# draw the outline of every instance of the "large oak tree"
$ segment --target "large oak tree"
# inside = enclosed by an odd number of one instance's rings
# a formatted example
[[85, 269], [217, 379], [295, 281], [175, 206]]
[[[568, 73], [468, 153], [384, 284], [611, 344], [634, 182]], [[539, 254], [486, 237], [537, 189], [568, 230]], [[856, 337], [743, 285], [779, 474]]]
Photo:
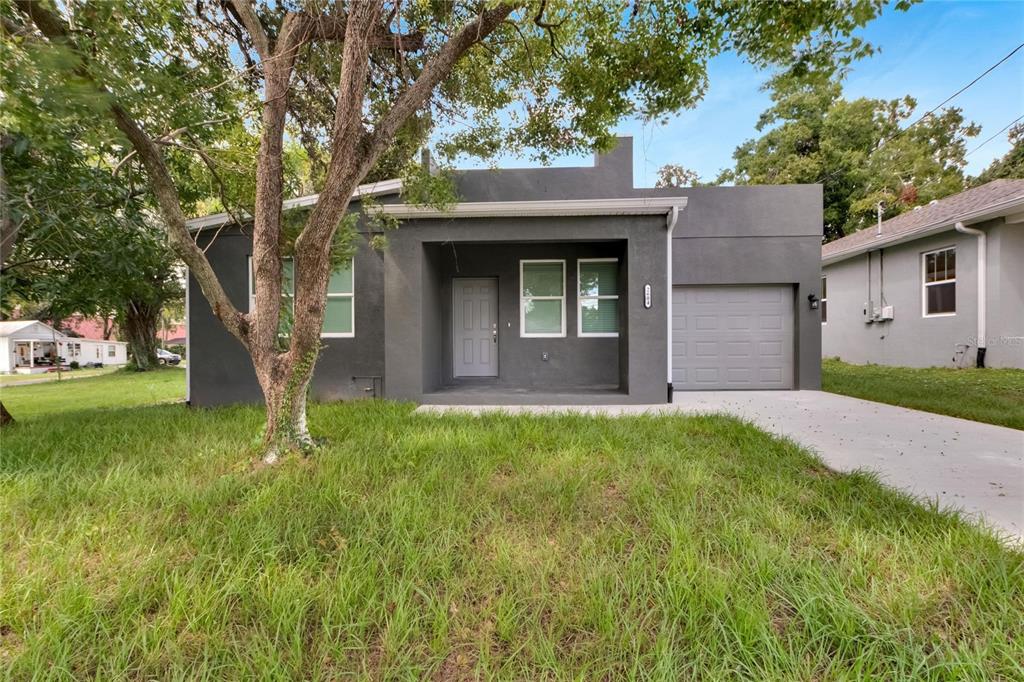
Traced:
[[885, 220], [927, 202], [962, 191], [965, 187], [966, 139], [978, 134], [981, 128], [965, 120], [960, 109], [952, 107], [916, 116], [917, 102], [911, 96], [890, 100], [863, 97], [851, 100], [844, 99], [840, 77], [819, 73], [798, 75], [783, 74], [771, 79], [765, 87], [771, 91], [772, 105], [762, 114], [757, 126], [762, 136], [745, 141], [734, 151], [735, 167], [720, 174], [718, 183], [730, 181], [740, 184], [822, 183], [824, 192], [824, 227], [826, 240], [833, 240], [874, 224], [880, 201]]
[[[16, 10], [3, 13], [7, 33], [39, 44], [41, 59], [55, 74], [94, 99], [88, 115], [101, 114], [116, 127], [123, 145], [142, 166], [174, 250], [185, 261], [220, 322], [248, 350], [267, 404], [266, 457], [272, 462], [283, 449], [308, 445], [305, 396], [317, 354], [334, 246], [354, 190], [388, 152], [433, 130], [435, 147], [443, 155], [464, 152], [484, 156], [530, 148], [543, 160], [556, 153], [609, 148], [612, 126], [628, 115], [655, 118], [696, 104], [707, 89], [707, 61], [726, 50], [742, 54], [754, 64], [812, 64], [860, 48], [849, 34], [881, 12], [883, 0], [740, 1], [622, 0], [356, 0], [333, 2], [322, 0], [203, 0], [187, 6], [174, 0], [130, 0], [120, 3], [13, 0]], [[224, 144], [219, 128], [240, 123], [258, 135], [252, 216], [255, 310], [236, 309], [187, 228], [175, 159], [185, 130], [196, 139], [185, 146], [204, 152], [200, 142]], [[321, 169], [320, 197], [294, 240], [285, 239], [283, 153], [288, 139], [299, 139]], [[294, 317], [286, 348], [279, 347], [283, 249], [293, 252], [295, 268]]]

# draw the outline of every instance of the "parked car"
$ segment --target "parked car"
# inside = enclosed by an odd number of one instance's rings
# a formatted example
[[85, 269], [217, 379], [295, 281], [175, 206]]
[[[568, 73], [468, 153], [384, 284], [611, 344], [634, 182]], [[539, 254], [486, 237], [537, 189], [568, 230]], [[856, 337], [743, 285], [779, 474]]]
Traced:
[[178, 365], [181, 361], [181, 356], [175, 353], [172, 353], [159, 347], [156, 352], [158, 362], [163, 365]]

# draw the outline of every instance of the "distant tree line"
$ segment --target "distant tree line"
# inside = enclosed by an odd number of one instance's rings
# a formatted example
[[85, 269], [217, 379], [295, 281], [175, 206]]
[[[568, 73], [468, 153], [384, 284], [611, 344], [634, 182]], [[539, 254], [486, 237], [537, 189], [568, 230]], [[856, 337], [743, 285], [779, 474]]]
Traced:
[[967, 141], [980, 133], [981, 127], [964, 119], [961, 109], [951, 106], [914, 119], [917, 101], [911, 96], [890, 100], [861, 97], [850, 101], [843, 96], [841, 73], [796, 73], [792, 71], [771, 78], [764, 87], [771, 92], [771, 106], [761, 115], [756, 127], [761, 136], [744, 141], [733, 153], [734, 167], [722, 171], [712, 182], [702, 183], [698, 174], [676, 163], [661, 167], [657, 186], [693, 186], [703, 184], [733, 184], [742, 185], [807, 183], [824, 185], [824, 231], [827, 242], [875, 224], [879, 202], [886, 220], [912, 208], [998, 178], [1024, 178], [1024, 124], [1010, 129], [1011, 150], [975, 178], [965, 175]]

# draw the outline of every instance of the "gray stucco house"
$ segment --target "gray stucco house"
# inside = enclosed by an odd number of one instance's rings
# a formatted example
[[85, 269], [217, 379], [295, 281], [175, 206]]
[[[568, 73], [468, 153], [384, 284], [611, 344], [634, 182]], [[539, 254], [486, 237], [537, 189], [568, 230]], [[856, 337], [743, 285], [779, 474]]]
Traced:
[[997, 180], [918, 208], [823, 246], [822, 251], [822, 345], [824, 357], [837, 357], [850, 362], [916, 367], [957, 366], [1024, 367], [1024, 180]]
[[[665, 403], [673, 390], [819, 388], [821, 323], [817, 306], [822, 228], [822, 194], [820, 186], [636, 189], [633, 185], [632, 141], [628, 137], [591, 167], [463, 171], [457, 175], [458, 204], [444, 212], [402, 203], [399, 180], [360, 187], [359, 196], [370, 196], [401, 223], [382, 252], [370, 249], [364, 232], [352, 262], [331, 279], [323, 346], [312, 385], [313, 397], [325, 400], [375, 396], [429, 403]], [[256, 401], [262, 397], [246, 353], [215, 319], [191, 278], [188, 291], [188, 399], [194, 406]], [[229, 225], [226, 214], [192, 220], [190, 226], [236, 305], [247, 310], [251, 242], [246, 232]], [[286, 201], [286, 209], [314, 203], [316, 196]]]

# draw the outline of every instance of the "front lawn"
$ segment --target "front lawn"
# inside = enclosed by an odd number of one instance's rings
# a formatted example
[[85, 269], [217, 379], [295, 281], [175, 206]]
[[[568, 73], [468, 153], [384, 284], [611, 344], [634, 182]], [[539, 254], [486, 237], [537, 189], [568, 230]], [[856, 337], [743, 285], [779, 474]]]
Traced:
[[825, 359], [822, 364], [822, 388], [826, 391], [864, 399], [1024, 430], [1024, 369], [996, 369], [908, 368], [877, 365], [852, 365], [833, 359]]
[[13, 385], [0, 387], [0, 398], [16, 420], [36, 419], [75, 411], [139, 406], [184, 400], [185, 391], [185, 369], [173, 367], [158, 369], [142, 373], [121, 369], [111, 372], [100, 369], [101, 375], [58, 381], [51, 381], [22, 386]]
[[0, 485], [0, 663], [9, 678], [170, 679], [779, 679], [1022, 679], [1024, 666], [1024, 556], [955, 517], [919, 505], [864, 475], [834, 475], [806, 450], [725, 417], [416, 416], [409, 405], [369, 401], [313, 407], [310, 420], [316, 434], [332, 439], [313, 459], [288, 458], [271, 470], [251, 465], [262, 414], [255, 408], [203, 410], [176, 405], [65, 414], [24, 421], [4, 431]]

